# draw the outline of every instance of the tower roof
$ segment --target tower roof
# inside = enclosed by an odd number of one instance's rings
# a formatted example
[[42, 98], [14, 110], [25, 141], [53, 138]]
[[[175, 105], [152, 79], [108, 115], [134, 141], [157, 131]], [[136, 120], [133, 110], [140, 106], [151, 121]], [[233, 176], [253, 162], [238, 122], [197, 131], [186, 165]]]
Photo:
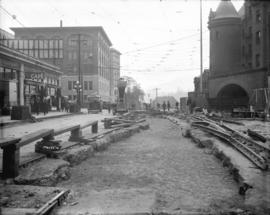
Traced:
[[214, 19], [227, 18], [239, 18], [239, 14], [237, 12], [235, 8], [230, 0], [222, 0], [219, 4], [215, 13], [215, 15]]

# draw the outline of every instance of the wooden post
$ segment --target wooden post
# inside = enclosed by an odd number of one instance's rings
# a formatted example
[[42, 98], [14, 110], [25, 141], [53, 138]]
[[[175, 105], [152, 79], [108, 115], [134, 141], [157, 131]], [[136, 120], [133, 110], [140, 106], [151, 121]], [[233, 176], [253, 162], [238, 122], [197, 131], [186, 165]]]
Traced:
[[0, 146], [3, 150], [3, 161], [2, 165], [3, 173], [3, 177], [4, 179], [8, 178], [12, 178], [18, 176], [19, 172], [19, 148], [17, 148], [17, 143], [22, 139], [18, 138], [4, 138], [0, 139]]
[[75, 141], [79, 140], [82, 136], [82, 132], [79, 126], [78, 128], [71, 130], [71, 135], [69, 139], [71, 141]]
[[97, 122], [93, 124], [92, 127], [92, 133], [98, 133], [98, 122]]
[[19, 151], [20, 149], [15, 146], [17, 145], [13, 144], [11, 145], [5, 146], [3, 149], [3, 177], [4, 179], [9, 178], [13, 178], [18, 176], [19, 172], [19, 158], [20, 154]]

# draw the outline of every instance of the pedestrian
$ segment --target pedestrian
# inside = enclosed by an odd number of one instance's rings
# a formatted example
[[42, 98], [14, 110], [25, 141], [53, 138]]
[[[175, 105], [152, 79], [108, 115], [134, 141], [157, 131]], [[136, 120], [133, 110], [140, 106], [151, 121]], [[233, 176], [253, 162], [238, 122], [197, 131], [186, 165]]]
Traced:
[[163, 111], [165, 114], [166, 106], [165, 100], [162, 105]]
[[108, 113], [112, 112], [111, 111], [111, 106], [109, 102], [108, 107]]
[[177, 101], [175, 105], [176, 107], [177, 112], [179, 109], [179, 102]]
[[39, 115], [40, 106], [40, 102], [38, 97], [36, 97], [34, 101], [34, 105], [35, 109], [37, 115]]
[[167, 101], [167, 108], [169, 112], [170, 110], [170, 103], [171, 102]]
[[41, 110], [44, 114], [45, 117], [46, 113], [46, 99], [44, 98], [41, 102]]

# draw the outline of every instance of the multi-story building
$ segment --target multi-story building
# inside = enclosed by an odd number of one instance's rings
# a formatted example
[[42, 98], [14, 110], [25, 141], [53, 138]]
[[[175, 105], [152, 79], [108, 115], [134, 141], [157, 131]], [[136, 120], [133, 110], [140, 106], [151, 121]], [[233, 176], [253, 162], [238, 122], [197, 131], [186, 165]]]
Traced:
[[[226, 109], [231, 109], [234, 107], [247, 107], [252, 104], [253, 99], [256, 105], [262, 109], [266, 108], [266, 103], [270, 96], [270, 64], [270, 3], [266, 1], [246, 1], [241, 9], [237, 12], [230, 0], [222, 0], [219, 4], [216, 11], [210, 11], [209, 19], [210, 41], [210, 61], [209, 84], [209, 99], [211, 106]], [[259, 105], [257, 98], [259, 91], [262, 98]]]
[[59, 80], [62, 74], [60, 71], [59, 67], [57, 67], [41, 60], [30, 56], [16, 50], [9, 48], [0, 42], [0, 111], [3, 114], [10, 114], [8, 113], [3, 113], [8, 109], [13, 106], [26, 106], [30, 107], [33, 112], [33, 102], [41, 102], [44, 98], [49, 96], [51, 105], [57, 106], [57, 102], [59, 101], [59, 91], [61, 87]]
[[110, 48], [112, 44], [110, 40], [102, 27], [94, 27], [41, 27], [19, 28], [11, 28], [15, 33], [15, 40], [11, 41], [8, 41], [9, 45], [20, 50], [26, 54], [36, 57], [60, 67], [61, 71], [63, 72], [62, 81], [62, 95], [66, 96], [71, 100], [76, 100], [78, 92], [74, 88], [78, 80], [81, 88], [79, 95], [80, 95], [80, 100], [83, 104], [87, 100], [88, 96], [99, 96], [102, 101], [109, 102], [110, 100], [110, 78]]
[[115, 103], [117, 100], [118, 94], [117, 83], [120, 77], [120, 57], [121, 53], [115, 49], [113, 48], [111, 48], [110, 51], [110, 67], [111, 71], [110, 73], [111, 81], [110, 88], [111, 102]]

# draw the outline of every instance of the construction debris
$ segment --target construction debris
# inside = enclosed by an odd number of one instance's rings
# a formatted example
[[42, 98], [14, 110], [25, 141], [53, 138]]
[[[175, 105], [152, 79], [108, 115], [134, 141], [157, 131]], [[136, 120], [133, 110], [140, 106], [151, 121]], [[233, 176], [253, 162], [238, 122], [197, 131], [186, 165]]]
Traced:
[[[270, 148], [252, 139], [248, 136], [233, 129], [226, 125], [221, 121], [220, 122], [214, 121], [206, 116], [202, 115], [192, 115], [192, 121], [191, 125], [195, 127], [199, 128], [229, 143], [233, 147], [239, 151], [250, 160], [258, 167], [263, 170], [266, 170], [268, 167], [268, 163]], [[266, 151], [268, 153], [262, 153]]]
[[130, 112], [111, 118], [106, 118], [103, 120], [104, 124], [104, 128], [106, 129], [115, 128], [122, 128], [129, 127], [136, 124], [141, 123], [145, 121], [146, 121], [145, 116], [141, 114], [139, 114], [135, 112]]

